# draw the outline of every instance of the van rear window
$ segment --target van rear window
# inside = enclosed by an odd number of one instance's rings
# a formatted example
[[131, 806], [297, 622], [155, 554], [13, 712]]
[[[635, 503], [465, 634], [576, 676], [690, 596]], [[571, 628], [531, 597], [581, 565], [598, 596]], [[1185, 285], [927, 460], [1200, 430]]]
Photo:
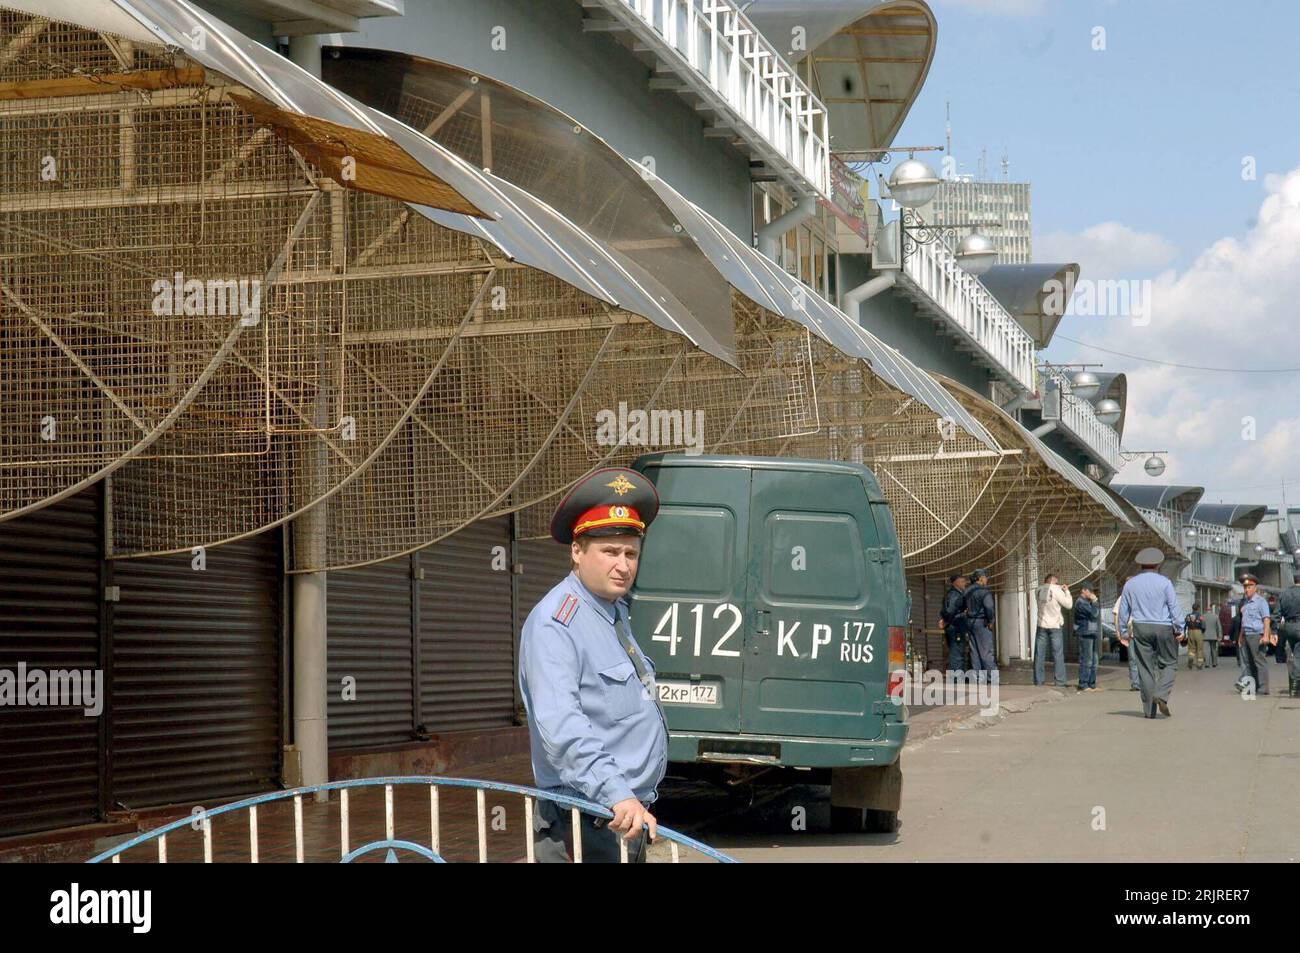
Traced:
[[815, 602], [819, 604], [861, 602], [865, 593], [866, 577], [864, 553], [856, 519], [850, 514], [772, 511], [768, 516], [765, 524], [767, 564], [765, 580], [769, 595], [779, 600]]
[[736, 526], [735, 515], [726, 508], [665, 505], [647, 534], [635, 586], [640, 593], [686, 594], [721, 598], [731, 594]]

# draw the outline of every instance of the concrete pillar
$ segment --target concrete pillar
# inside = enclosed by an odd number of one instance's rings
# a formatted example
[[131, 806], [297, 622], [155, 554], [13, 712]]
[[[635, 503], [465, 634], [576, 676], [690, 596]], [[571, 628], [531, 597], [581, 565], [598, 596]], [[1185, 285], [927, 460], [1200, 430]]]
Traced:
[[292, 61], [317, 78], [321, 77], [321, 50], [322, 44], [320, 35], [290, 36], [289, 43], [289, 57]]

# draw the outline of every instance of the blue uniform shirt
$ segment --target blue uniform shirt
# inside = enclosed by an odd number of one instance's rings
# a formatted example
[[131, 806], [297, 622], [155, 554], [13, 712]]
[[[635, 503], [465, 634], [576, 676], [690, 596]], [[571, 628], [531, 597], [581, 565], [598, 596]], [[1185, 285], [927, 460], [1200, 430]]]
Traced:
[[1180, 632], [1182, 615], [1179, 609], [1176, 593], [1172, 583], [1168, 578], [1155, 571], [1142, 571], [1132, 577], [1125, 583], [1119, 606], [1119, 631], [1124, 634], [1130, 621], [1147, 623], [1171, 625], [1176, 632]]
[[667, 727], [651, 686], [643, 686], [614, 629], [617, 620], [643, 659], [646, 671], [654, 673], [654, 666], [631, 637], [626, 599], [613, 603], [593, 595], [572, 572], [545, 596], [529, 614], [521, 633], [519, 682], [528, 717], [532, 765], [537, 786], [581, 797], [608, 807], [631, 796], [651, 804], [667, 768]]
[[1254, 635], [1261, 635], [1264, 630], [1264, 620], [1271, 617], [1271, 610], [1266, 599], [1257, 592], [1251, 599], [1247, 600], [1241, 608], [1242, 620], [1242, 631], [1247, 634]]

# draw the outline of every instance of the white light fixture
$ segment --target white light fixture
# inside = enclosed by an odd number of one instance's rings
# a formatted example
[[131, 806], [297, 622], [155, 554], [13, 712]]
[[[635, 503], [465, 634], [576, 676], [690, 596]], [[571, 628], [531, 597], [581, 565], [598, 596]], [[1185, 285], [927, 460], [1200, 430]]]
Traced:
[[1190, 539], [1195, 539], [1198, 534], [1196, 529], [1192, 528], [1188, 528], [1185, 532], [1186, 536]]
[[1113, 426], [1118, 423], [1122, 415], [1122, 409], [1118, 402], [1112, 399], [1107, 398], [1098, 402], [1094, 408], [1095, 415], [1102, 424], [1109, 426]]
[[1263, 554], [1265, 547], [1260, 543], [1256, 543], [1254, 546], [1254, 551], [1258, 554]]
[[889, 189], [891, 196], [899, 205], [909, 208], [916, 208], [927, 204], [932, 201], [937, 191], [940, 181], [932, 168], [920, 160], [913, 158], [909, 158], [894, 168], [889, 180]]
[[1100, 389], [1100, 381], [1094, 373], [1086, 370], [1079, 370], [1071, 376], [1071, 383], [1074, 394], [1084, 400], [1090, 400], [1095, 397]]
[[1144, 470], [1149, 476], [1156, 477], [1162, 475], [1166, 468], [1164, 460], [1157, 456], [1152, 455], [1144, 465]]
[[996, 263], [998, 252], [990, 238], [978, 232], [974, 232], [965, 236], [960, 240], [956, 252], [958, 264], [968, 273], [976, 277], [985, 273]]

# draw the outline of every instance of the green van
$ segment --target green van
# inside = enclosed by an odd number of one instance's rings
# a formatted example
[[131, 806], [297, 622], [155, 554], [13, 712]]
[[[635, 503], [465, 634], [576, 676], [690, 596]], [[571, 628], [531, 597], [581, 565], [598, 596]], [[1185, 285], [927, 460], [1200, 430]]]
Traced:
[[847, 830], [894, 831], [901, 794], [900, 752], [908, 732], [907, 711], [901, 703], [906, 627], [910, 610], [894, 520], [873, 473], [862, 465], [818, 460], [710, 455], [653, 454], [640, 457], [632, 466], [656, 484], [662, 507], [646, 538], [632, 596], [632, 623], [638, 642], [653, 660], [670, 733], [669, 754], [673, 773], [727, 783], [830, 783], [834, 826]]

